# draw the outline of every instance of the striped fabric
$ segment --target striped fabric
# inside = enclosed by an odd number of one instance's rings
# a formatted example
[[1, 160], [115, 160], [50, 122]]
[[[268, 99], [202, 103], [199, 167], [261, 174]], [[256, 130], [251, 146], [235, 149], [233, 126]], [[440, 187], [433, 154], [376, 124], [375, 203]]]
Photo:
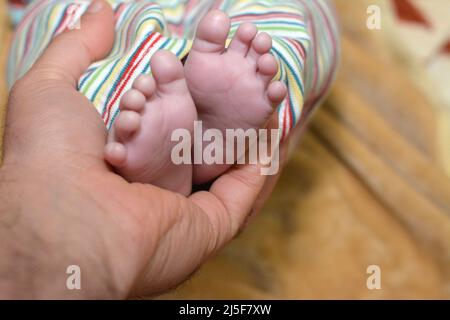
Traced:
[[[272, 34], [274, 41], [272, 52], [279, 62], [280, 68], [277, 78], [288, 84], [289, 96], [278, 106], [279, 122], [283, 137], [287, 135], [293, 127], [307, 119], [311, 111], [326, 94], [334, 78], [338, 60], [338, 31], [332, 7], [327, 0], [115, 0], [108, 0], [116, 14], [116, 37], [114, 47], [107, 59], [93, 63], [79, 81], [79, 91], [92, 101], [109, 130], [119, 112], [119, 102], [122, 96], [131, 86], [133, 82], [141, 73], [151, 73], [149, 63], [150, 59], [157, 50], [164, 49], [171, 51], [181, 59], [185, 58], [189, 52], [197, 23], [206, 12], [212, 8], [218, 8], [228, 13], [232, 20], [231, 38], [239, 25], [244, 22], [252, 22], [257, 25], [259, 30]], [[79, 19], [91, 2], [87, 0], [35, 0], [29, 4], [14, 36], [8, 64], [8, 82], [10, 86], [30, 68], [54, 36], [66, 29], [79, 27]], [[17, 16], [18, 9], [28, 0], [14, 0], [11, 4]]]

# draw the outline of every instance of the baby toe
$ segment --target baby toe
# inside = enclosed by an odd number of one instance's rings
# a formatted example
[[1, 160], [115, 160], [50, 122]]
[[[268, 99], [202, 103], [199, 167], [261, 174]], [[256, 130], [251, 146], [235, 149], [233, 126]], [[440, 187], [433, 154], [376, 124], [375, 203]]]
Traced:
[[239, 27], [235, 35], [232, 40], [228, 49], [229, 52], [234, 52], [243, 56], [246, 56], [251, 46], [252, 42], [257, 34], [257, 29], [255, 25], [251, 23], [242, 23]]
[[135, 89], [141, 92], [146, 98], [150, 98], [154, 93], [156, 89], [156, 84], [154, 78], [150, 75], [141, 75], [134, 81], [133, 85], [133, 89]]
[[279, 81], [275, 81], [270, 84], [268, 88], [267, 93], [268, 98], [272, 104], [272, 105], [276, 106], [278, 105], [286, 98], [287, 94], [287, 88], [285, 84], [283, 82]]
[[135, 89], [131, 89], [124, 94], [120, 102], [120, 110], [125, 111], [131, 111], [140, 112], [143, 110], [146, 100], [146, 98], [143, 93], [139, 90]]
[[130, 137], [130, 136], [140, 128], [141, 120], [141, 116], [137, 113], [133, 111], [122, 111], [117, 118], [114, 124], [115, 134], [117, 138], [121, 141], [123, 141]]
[[105, 148], [104, 152], [105, 156], [105, 160], [110, 164], [115, 167], [119, 167], [123, 165], [125, 163], [127, 155], [126, 149], [124, 145], [120, 143], [116, 142], [111, 142], [106, 145]]
[[278, 68], [278, 63], [273, 55], [272, 55], [268, 53], [259, 58], [257, 65], [257, 71], [260, 77], [261, 78], [268, 84], [271, 82], [276, 75], [278, 71], [279, 67]]
[[251, 47], [249, 51], [249, 57], [254, 58], [252, 59], [258, 60], [260, 56], [269, 53], [272, 47], [272, 37], [268, 34], [264, 32], [262, 32], [257, 35], [252, 42]]

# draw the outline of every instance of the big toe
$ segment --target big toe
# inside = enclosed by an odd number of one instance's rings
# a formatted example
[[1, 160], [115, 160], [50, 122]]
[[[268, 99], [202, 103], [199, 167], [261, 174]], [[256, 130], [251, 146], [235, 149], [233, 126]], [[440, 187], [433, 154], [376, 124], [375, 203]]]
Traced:
[[212, 10], [201, 20], [196, 31], [196, 35], [193, 46], [193, 50], [204, 52], [223, 52], [225, 48], [225, 44], [228, 36], [231, 25], [230, 18], [223, 12], [219, 10]]
[[180, 80], [184, 80], [184, 73], [183, 66], [180, 60], [172, 53], [165, 50], [161, 50], [154, 54], [151, 60], [151, 67], [153, 76], [156, 82], [158, 91], [164, 91], [168, 90], [171, 91], [177, 88], [185, 89], [185, 81], [177, 81]]

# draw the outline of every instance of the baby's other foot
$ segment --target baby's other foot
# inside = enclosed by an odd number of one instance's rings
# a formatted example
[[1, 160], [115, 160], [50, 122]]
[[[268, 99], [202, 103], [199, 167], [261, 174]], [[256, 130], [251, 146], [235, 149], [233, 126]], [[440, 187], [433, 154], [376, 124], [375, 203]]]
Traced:
[[[278, 70], [278, 64], [274, 56], [269, 53], [272, 47], [272, 38], [266, 33], [259, 33], [255, 25], [248, 23], [240, 25], [229, 47], [225, 48], [226, 41], [230, 30], [230, 19], [226, 14], [217, 10], [208, 13], [199, 24], [193, 46], [185, 65], [185, 74], [189, 89], [196, 105], [199, 117], [205, 130], [213, 128], [221, 130], [225, 138], [225, 129], [258, 129], [265, 126], [275, 107], [283, 101], [287, 93], [286, 85], [279, 81], [272, 81]], [[194, 166], [194, 183], [204, 183], [216, 177], [228, 169], [231, 165], [210, 165], [202, 164]]]
[[136, 79], [131, 90], [124, 95], [121, 101], [121, 112], [116, 120], [108, 138], [108, 143], [105, 148], [105, 159], [125, 178], [131, 182], [149, 183], [172, 191], [187, 195], [191, 192], [192, 180], [192, 165], [175, 165], [171, 158], [171, 153], [175, 143], [171, 141], [171, 136], [174, 130], [183, 128], [192, 132], [197, 115], [195, 107], [184, 78], [183, 66], [176, 56], [167, 51], [158, 51], [151, 60], [152, 75], [143, 75]]

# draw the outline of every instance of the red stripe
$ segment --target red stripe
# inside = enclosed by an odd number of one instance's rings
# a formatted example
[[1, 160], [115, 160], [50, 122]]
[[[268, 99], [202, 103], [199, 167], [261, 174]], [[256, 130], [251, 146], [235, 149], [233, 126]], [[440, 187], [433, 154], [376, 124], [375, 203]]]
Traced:
[[142, 61], [148, 52], [162, 37], [159, 33], [156, 38], [150, 45], [137, 63], [134, 63], [147, 44], [150, 43], [156, 34], [153, 34], [149, 37], [148, 37], [139, 50], [132, 59], [130, 64], [127, 68], [124, 74], [124, 78], [119, 86], [119, 90], [116, 93], [114, 97], [110, 102], [107, 108], [107, 112], [106, 113], [107, 117], [104, 123], [108, 123], [110, 118], [110, 112], [112, 107], [119, 97], [130, 79], [134, 72]]
[[[282, 129], [281, 138], [280, 136], [280, 141], [283, 141], [286, 135], [286, 108], [284, 112], [283, 123], [282, 122], [283, 127], [280, 129]], [[279, 125], [280, 127], [280, 124]]]
[[303, 65], [305, 64], [306, 56], [305, 50], [304, 49], [297, 41], [292, 39], [293, 40], [289, 40], [291, 43], [297, 50], [300, 54], [303, 60]]
[[[132, 74], [142, 60], [145, 55], [146, 54], [142, 55], [141, 60], [139, 60], [137, 64], [135, 63], [140, 54], [144, 49], [148, 43], [152, 41], [156, 34], [152, 34], [143, 42], [138, 50], [134, 55], [123, 75], [123, 78], [120, 80], [119, 89], [115, 94], [114, 98], [110, 102], [103, 117], [104, 118], [105, 114], [107, 117], [105, 122], [107, 123], [109, 121], [110, 113], [112, 107], [122, 92], [124, 88], [128, 82]], [[154, 44], [156, 42], [161, 38], [161, 35], [158, 35], [157, 39], [153, 42], [147, 50], [148, 51]]]
[[[134, 65], [134, 63], [139, 55], [145, 47], [147, 43], [148, 43], [152, 40], [155, 35], [156, 34], [151, 34], [140, 46], [137, 52], [133, 56], [123, 75], [123, 80], [125, 76], [126, 77], [129, 71]], [[110, 110], [111, 106], [111, 100], [109, 104], [108, 102], [108, 107], [105, 111], [102, 116], [104, 118]], [[114, 95], [113, 100], [117, 98]], [[122, 83], [119, 83], [119, 87], [121, 84]], [[119, 81], [122, 81], [120, 78]]]

